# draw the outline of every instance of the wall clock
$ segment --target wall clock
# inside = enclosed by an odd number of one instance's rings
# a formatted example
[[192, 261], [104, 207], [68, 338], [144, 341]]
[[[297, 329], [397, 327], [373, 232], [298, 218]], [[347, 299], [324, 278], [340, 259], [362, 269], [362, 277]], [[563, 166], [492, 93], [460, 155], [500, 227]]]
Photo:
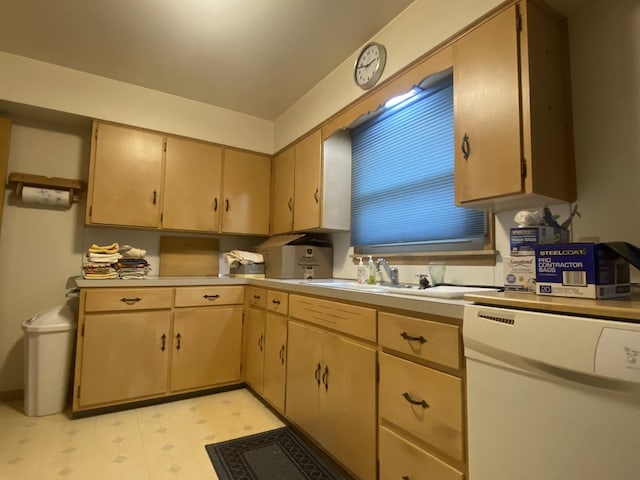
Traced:
[[386, 50], [384, 46], [378, 43], [373, 42], [368, 44], [363, 48], [358, 57], [354, 69], [354, 79], [356, 84], [360, 87], [365, 90], [369, 89], [377, 83], [381, 76], [386, 63]]

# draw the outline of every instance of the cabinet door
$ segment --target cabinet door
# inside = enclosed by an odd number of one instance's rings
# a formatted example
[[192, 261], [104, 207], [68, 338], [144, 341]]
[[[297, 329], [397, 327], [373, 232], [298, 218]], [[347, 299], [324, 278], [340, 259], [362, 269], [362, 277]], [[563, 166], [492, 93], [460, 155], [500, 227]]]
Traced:
[[170, 390], [173, 392], [199, 388], [236, 381], [240, 380], [241, 349], [242, 343], [242, 306], [177, 309], [174, 314]]
[[270, 184], [271, 159], [267, 156], [252, 153], [226, 149], [224, 153], [223, 168], [223, 193], [222, 232], [227, 233], [262, 234], [266, 236], [269, 232]]
[[320, 392], [320, 416], [322, 424], [321, 444], [329, 451], [359, 478], [376, 478], [376, 352], [374, 348], [355, 343], [338, 335], [325, 334], [322, 381]]
[[257, 392], [262, 394], [263, 388], [263, 379], [265, 335], [265, 310], [260, 308], [248, 307], [246, 311], [244, 339], [244, 364], [245, 368], [244, 373], [244, 380]]
[[84, 407], [137, 399], [164, 394], [167, 389], [167, 380], [169, 355], [170, 311], [147, 311], [120, 313], [88, 314], [85, 318], [79, 402], [79, 406]]
[[272, 162], [272, 180], [271, 229], [271, 234], [279, 234], [291, 232], [293, 228], [294, 194], [294, 147], [290, 147], [275, 157]]
[[284, 413], [285, 407], [286, 350], [287, 340], [287, 320], [286, 316], [267, 311], [266, 316], [265, 343], [264, 362], [264, 376], [263, 391], [264, 397], [268, 400], [280, 411]]
[[288, 327], [288, 353], [287, 357], [286, 415], [296, 424], [314, 438], [318, 438], [323, 424], [327, 419], [320, 417], [319, 408], [319, 395], [321, 382], [322, 364], [322, 344], [324, 335], [320, 330], [290, 321]]
[[[295, 231], [310, 229], [319, 227], [321, 222], [321, 197], [325, 192], [321, 192], [322, 178], [322, 138], [321, 131], [317, 130], [297, 143], [295, 147], [294, 187], [295, 191], [294, 204], [294, 216], [293, 227]], [[344, 208], [349, 208], [347, 204]]]
[[[457, 205], [470, 201], [519, 193], [523, 191], [521, 140], [521, 127], [518, 32], [516, 27], [517, 11], [514, 5], [455, 42], [454, 47], [455, 169], [455, 195]], [[463, 149], [469, 153], [466, 159]]]
[[101, 123], [97, 123], [94, 127], [86, 220], [87, 224], [102, 224], [159, 228], [164, 137], [159, 134], [122, 126]]
[[168, 137], [165, 164], [165, 175], [162, 223], [162, 228], [194, 231], [219, 232], [221, 201], [220, 195], [222, 166], [222, 149], [217, 146], [193, 140], [172, 137]]

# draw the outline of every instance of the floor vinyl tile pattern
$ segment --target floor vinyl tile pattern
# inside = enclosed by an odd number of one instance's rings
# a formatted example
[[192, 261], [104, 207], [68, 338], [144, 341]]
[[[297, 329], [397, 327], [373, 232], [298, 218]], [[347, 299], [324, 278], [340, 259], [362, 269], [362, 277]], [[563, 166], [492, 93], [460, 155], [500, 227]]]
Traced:
[[283, 423], [247, 390], [242, 389], [124, 411], [70, 420], [68, 412], [44, 417], [26, 417], [23, 412], [22, 401], [0, 403], [0, 480], [218, 480], [203, 445], [240, 437], [281, 427]]

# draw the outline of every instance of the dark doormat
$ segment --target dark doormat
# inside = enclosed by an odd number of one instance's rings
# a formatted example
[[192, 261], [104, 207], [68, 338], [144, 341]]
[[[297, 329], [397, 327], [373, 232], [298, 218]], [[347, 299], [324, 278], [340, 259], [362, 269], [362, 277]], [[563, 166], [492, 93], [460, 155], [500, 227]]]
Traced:
[[349, 477], [342, 476], [290, 427], [283, 427], [278, 429], [223, 442], [206, 445], [206, 449], [220, 480], [342, 480]]

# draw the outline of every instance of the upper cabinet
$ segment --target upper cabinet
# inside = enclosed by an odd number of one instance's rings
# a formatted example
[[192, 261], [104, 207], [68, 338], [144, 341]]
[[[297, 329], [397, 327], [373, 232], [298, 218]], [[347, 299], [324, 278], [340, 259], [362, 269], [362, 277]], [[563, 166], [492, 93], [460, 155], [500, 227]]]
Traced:
[[228, 149], [210, 143], [119, 125], [94, 121], [86, 218], [87, 225], [109, 225], [211, 233], [268, 234], [270, 190], [270, 156]]
[[348, 132], [340, 131], [323, 141], [322, 131], [318, 129], [277, 155], [274, 159], [272, 193], [273, 197], [271, 227], [271, 234], [285, 233], [293, 231], [332, 231], [349, 230], [350, 226], [351, 150], [350, 138]]
[[165, 139], [163, 135], [134, 128], [98, 122], [94, 121], [86, 214], [86, 224], [93, 224], [159, 228], [160, 224], [162, 177]]
[[295, 148], [293, 145], [275, 156], [272, 162], [272, 178], [271, 231], [272, 234], [290, 233], [293, 229], [294, 182], [294, 170]]
[[222, 148], [218, 146], [193, 140], [174, 137], [168, 137], [167, 142], [163, 204], [162, 227], [168, 229], [184, 230], [204, 232], [218, 232], [220, 228], [222, 157]]
[[453, 44], [455, 129], [455, 164], [456, 204], [464, 206], [497, 210], [537, 205], [551, 201], [575, 201], [576, 188], [571, 119], [567, 32], [565, 20], [543, 5], [529, 0], [510, 7], [468, 32]]
[[226, 149], [224, 153], [223, 170], [223, 196], [222, 233], [235, 233], [265, 235], [269, 234], [270, 185], [271, 157], [239, 150]]

